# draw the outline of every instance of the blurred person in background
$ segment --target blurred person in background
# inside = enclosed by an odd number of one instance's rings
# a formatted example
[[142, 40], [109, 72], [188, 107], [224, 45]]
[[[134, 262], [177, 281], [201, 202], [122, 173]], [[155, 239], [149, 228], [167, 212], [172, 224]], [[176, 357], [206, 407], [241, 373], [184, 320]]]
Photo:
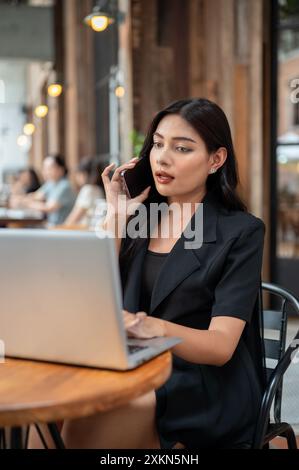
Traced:
[[11, 191], [11, 196], [10, 205], [13, 206], [17, 204], [19, 199], [17, 196], [21, 196], [27, 194], [37, 191], [41, 185], [40, 180], [36, 172], [32, 167], [28, 167], [19, 171], [16, 176], [14, 181], [11, 184], [10, 193]]
[[95, 212], [97, 201], [105, 199], [101, 174], [104, 168], [103, 164], [96, 158], [85, 157], [80, 162], [76, 170], [75, 176], [76, 182], [80, 190], [73, 208], [71, 212], [65, 221], [65, 225], [69, 226], [77, 224], [81, 226], [89, 227]]
[[55, 156], [47, 156], [43, 163], [43, 169], [42, 171], [45, 182], [38, 190], [25, 196], [22, 201], [21, 206], [27, 208], [43, 212], [47, 218], [48, 225], [51, 226], [62, 224], [72, 209], [75, 201], [75, 194], [67, 177], [68, 172], [64, 160], [59, 154]]

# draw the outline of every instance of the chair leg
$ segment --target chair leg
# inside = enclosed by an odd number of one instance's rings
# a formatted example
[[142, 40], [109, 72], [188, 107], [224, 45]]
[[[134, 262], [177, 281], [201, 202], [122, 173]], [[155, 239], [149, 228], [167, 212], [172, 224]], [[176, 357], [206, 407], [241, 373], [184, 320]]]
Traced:
[[25, 435], [25, 439], [24, 448], [26, 449], [28, 448], [29, 436], [30, 430], [30, 426], [27, 426], [26, 428]]
[[60, 433], [56, 424], [57, 423], [48, 423], [48, 429], [51, 436], [56, 447], [56, 449], [65, 449], [65, 446]]
[[48, 449], [48, 445], [45, 438], [44, 437], [44, 436], [38, 424], [36, 424], [34, 425], [40, 439], [42, 444], [43, 444], [44, 449]]
[[21, 427], [12, 427], [10, 433], [10, 448], [13, 449], [23, 449], [23, 431]]
[[0, 428], [0, 449], [5, 449], [6, 447], [6, 441], [5, 430], [4, 428]]
[[293, 429], [290, 425], [282, 434], [281, 432], [281, 436], [286, 438], [288, 444], [288, 448], [291, 449], [297, 449], [297, 446], [296, 437]]

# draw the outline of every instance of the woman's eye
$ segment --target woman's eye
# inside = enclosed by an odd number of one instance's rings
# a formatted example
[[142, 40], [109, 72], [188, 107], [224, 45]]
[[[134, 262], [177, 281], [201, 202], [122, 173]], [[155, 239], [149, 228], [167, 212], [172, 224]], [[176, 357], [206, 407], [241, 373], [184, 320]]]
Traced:
[[153, 146], [156, 148], [161, 148], [162, 147], [162, 143], [158, 142], [153, 142]]
[[183, 153], [186, 153], [190, 151], [190, 149], [183, 147], [179, 146], [181, 147], [177, 147], [177, 150]]

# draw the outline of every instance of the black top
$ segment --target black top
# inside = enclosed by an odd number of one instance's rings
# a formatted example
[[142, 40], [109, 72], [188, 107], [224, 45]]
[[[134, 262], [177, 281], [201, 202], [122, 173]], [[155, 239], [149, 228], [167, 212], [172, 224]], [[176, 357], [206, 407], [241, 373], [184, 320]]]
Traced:
[[150, 308], [151, 298], [153, 289], [155, 282], [158, 277], [160, 271], [169, 253], [159, 253], [148, 250], [147, 251], [144, 262], [144, 268], [142, 274], [141, 286], [140, 303], [140, 311], [149, 312]]
[[[173, 369], [170, 378], [156, 393], [157, 403], [156, 422], [162, 447], [171, 448], [178, 440], [190, 448], [211, 448], [236, 447], [252, 441], [262, 394], [261, 375], [262, 367], [261, 340], [256, 305], [260, 284], [264, 233], [265, 227], [261, 220], [246, 212], [228, 210], [208, 194], [203, 201], [203, 245], [187, 245], [184, 233], [167, 256], [163, 257], [163, 264], [153, 268], [153, 256], [148, 253], [149, 239], [134, 239], [134, 248], [129, 258], [119, 257], [124, 298], [124, 308], [130, 312], [145, 310], [150, 315], [192, 328], [208, 330], [212, 316], [228, 316], [244, 320], [246, 325], [238, 345], [231, 359], [224, 366], [216, 366], [191, 363], [173, 354]], [[130, 239], [123, 239], [121, 253], [125, 253]], [[149, 277], [150, 268], [154, 270]]]

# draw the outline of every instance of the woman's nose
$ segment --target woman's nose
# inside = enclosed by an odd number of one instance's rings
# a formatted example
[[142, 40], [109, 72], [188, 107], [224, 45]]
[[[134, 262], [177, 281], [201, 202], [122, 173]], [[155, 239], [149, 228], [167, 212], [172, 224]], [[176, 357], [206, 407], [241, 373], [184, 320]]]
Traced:
[[171, 160], [170, 153], [168, 150], [163, 150], [163, 151], [159, 153], [159, 157], [157, 159], [157, 163], [161, 165], [162, 166], [167, 166], [171, 164]]

